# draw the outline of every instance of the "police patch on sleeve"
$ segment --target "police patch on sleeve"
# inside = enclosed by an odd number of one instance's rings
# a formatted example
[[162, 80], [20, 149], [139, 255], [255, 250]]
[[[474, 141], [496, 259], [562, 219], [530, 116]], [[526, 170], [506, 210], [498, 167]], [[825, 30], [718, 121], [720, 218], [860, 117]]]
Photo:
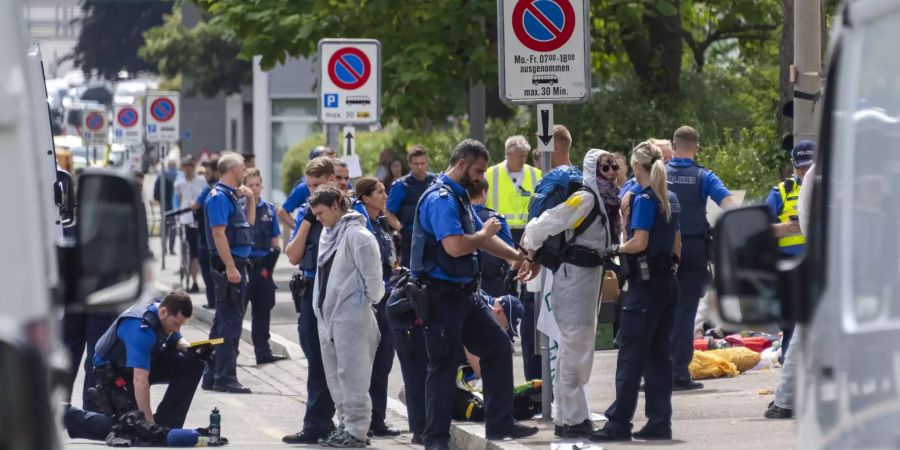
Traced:
[[644, 199], [646, 200], [650, 200], [651, 198], [649, 194], [647, 193], [643, 193], [639, 196]]

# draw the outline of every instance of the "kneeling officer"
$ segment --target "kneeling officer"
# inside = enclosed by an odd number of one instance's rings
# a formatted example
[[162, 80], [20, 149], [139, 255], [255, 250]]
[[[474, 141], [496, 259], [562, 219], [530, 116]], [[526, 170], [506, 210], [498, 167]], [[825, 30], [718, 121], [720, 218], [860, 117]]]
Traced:
[[[180, 334], [181, 327], [192, 315], [192, 303], [190, 297], [182, 292], [171, 292], [160, 302], [135, 305], [122, 313], [99, 340], [95, 349], [94, 372], [98, 384], [95, 394], [106, 414], [117, 417], [137, 409], [141, 411], [148, 422], [171, 428], [182, 428], [204, 368], [201, 359], [187, 354], [189, 344]], [[163, 383], [169, 385], [155, 415], [151, 412], [150, 385]]]

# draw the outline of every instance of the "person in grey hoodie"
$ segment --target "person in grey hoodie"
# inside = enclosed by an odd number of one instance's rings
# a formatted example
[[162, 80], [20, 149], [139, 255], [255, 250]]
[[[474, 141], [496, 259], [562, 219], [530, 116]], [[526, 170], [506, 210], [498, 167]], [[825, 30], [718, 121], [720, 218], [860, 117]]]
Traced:
[[307, 201], [312, 212], [325, 228], [320, 238], [318, 258], [318, 269], [313, 292], [314, 310], [317, 320], [327, 384], [333, 398], [341, 426], [326, 438], [319, 441], [321, 445], [342, 448], [364, 447], [368, 444], [367, 435], [370, 426], [372, 406], [368, 391], [375, 354], [380, 339], [380, 335], [373, 308], [382, 298], [385, 291], [382, 275], [379, 247], [376, 238], [366, 229], [366, 217], [350, 209], [350, 198], [333, 186], [323, 186], [316, 190]]
[[[584, 253], [591, 253], [593, 258], [565, 260], [555, 273], [551, 290], [551, 303], [560, 334], [556, 381], [554, 385], [555, 436], [567, 438], [589, 437], [593, 431], [585, 389], [589, 381], [592, 367], [603, 266], [600, 254], [611, 242], [603, 184], [615, 179], [608, 166], [604, 173], [602, 166], [611, 164], [614, 155], [599, 149], [591, 149], [584, 158], [583, 188], [571, 195], [567, 200], [533, 219], [526, 225], [522, 245], [533, 259], [536, 252], [549, 237], [564, 232], [572, 245], [581, 247]], [[519, 272], [520, 277], [525, 277], [532, 267], [526, 260]], [[572, 241], [576, 229], [583, 224], [588, 227]], [[594, 217], [588, 224], [588, 217]]]

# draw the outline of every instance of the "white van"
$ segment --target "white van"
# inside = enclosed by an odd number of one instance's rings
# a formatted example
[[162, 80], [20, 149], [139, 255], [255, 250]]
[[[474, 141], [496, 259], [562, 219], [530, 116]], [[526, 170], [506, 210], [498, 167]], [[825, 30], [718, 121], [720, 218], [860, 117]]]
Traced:
[[827, 82], [823, 97], [818, 154], [806, 253], [793, 260], [778, 261], [775, 239], [770, 230], [769, 217], [761, 206], [727, 211], [716, 226], [716, 289], [719, 299], [713, 305], [726, 323], [764, 327], [780, 320], [796, 321], [806, 328], [800, 360], [797, 408], [800, 449], [859, 449], [900, 447], [900, 57], [900, 0], [857, 0], [845, 3], [834, 27], [830, 46]]

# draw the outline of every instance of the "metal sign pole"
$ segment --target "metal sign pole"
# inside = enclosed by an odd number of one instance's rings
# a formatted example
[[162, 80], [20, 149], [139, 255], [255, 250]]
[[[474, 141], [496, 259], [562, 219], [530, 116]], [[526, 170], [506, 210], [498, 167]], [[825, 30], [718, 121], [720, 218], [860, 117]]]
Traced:
[[166, 196], [168, 194], [166, 190], [166, 162], [165, 160], [168, 146], [160, 141], [158, 147], [160, 168], [158, 174], [158, 181], [160, 184], [160, 213], [160, 222], [159, 222], [161, 241], [161, 269], [165, 271], [166, 267], [165, 263], [167, 252], [167, 224], [165, 216], [165, 206], [167, 205]]
[[[553, 104], [539, 104], [537, 108], [538, 142], [538, 149], [541, 154], [541, 171], [545, 176], [552, 170], [552, 154], [554, 149], [553, 128]], [[550, 358], [550, 341], [547, 335], [537, 330], [537, 320], [535, 325], [535, 335], [540, 337], [535, 341], [541, 356], [542, 378], [541, 402], [542, 420], [547, 421], [552, 421], [553, 380]], [[547, 284], [546, 268], [540, 273], [541, 281], [541, 288], [535, 305], [538, 318], [542, 310], [542, 306], [550, 290]]]

